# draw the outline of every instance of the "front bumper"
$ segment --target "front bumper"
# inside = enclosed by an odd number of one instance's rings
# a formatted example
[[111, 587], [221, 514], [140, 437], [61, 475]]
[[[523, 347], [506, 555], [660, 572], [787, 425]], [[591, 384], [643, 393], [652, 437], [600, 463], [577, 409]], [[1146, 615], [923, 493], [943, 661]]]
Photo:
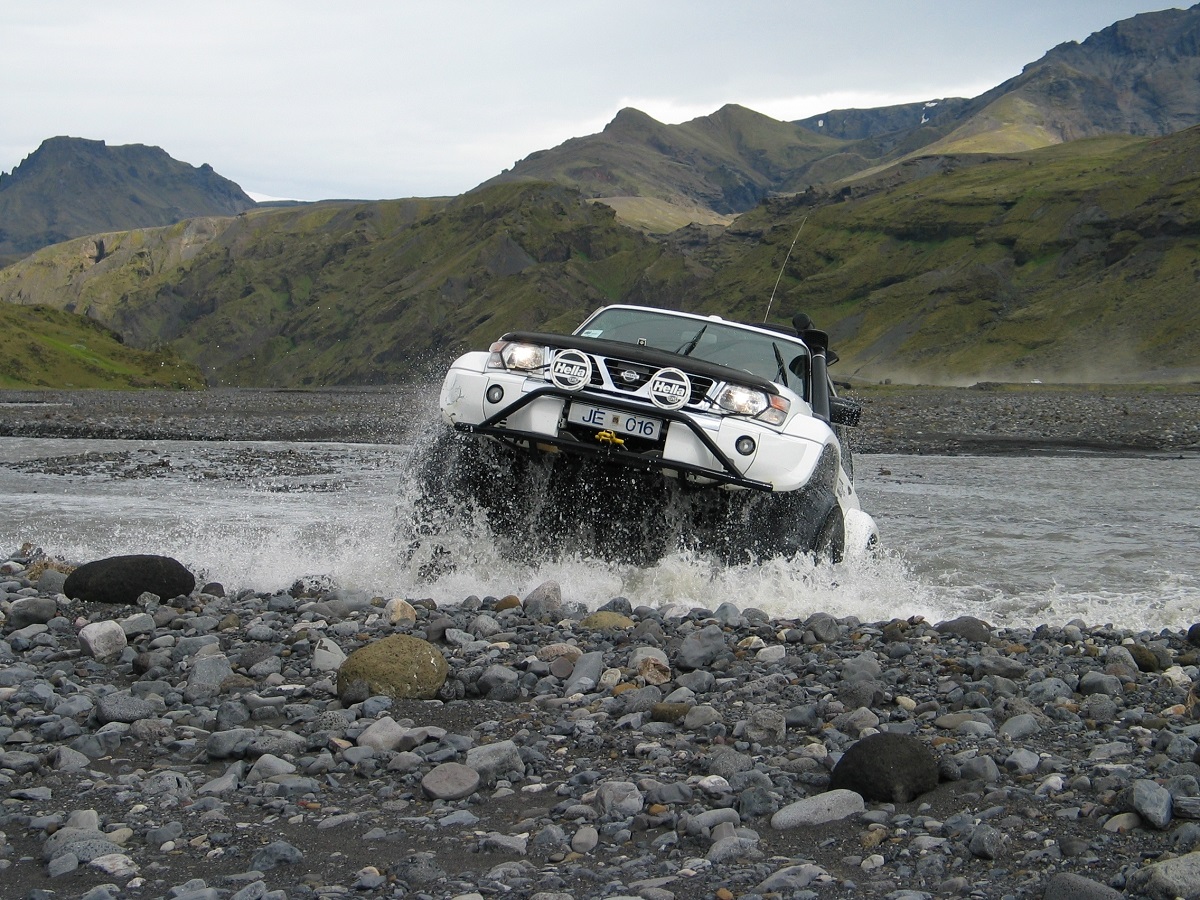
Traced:
[[[793, 491], [806, 486], [828, 441], [790, 432], [808, 427], [815, 432], [828, 430], [824, 423], [800, 415], [783, 433], [742, 417], [709, 415], [688, 409], [666, 410], [605, 393], [569, 392], [542, 381], [507, 372], [479, 371], [456, 365], [448, 374], [442, 388], [441, 405], [443, 416], [460, 432], [485, 435], [523, 450], [581, 455], [630, 468], [658, 471], [693, 483], [766, 492]], [[640, 450], [582, 439], [563, 427], [568, 403], [579, 402], [662, 420], [667, 434], [659, 447]], [[738, 437], [753, 437], [756, 450], [747, 456], [733, 449]], [[504, 389], [504, 399], [495, 405], [487, 402], [487, 389], [497, 385]]]

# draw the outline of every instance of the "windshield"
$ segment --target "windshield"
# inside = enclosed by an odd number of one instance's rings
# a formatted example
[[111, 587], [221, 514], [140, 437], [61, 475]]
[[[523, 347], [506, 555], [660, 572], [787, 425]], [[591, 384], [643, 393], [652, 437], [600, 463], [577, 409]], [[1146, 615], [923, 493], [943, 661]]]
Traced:
[[610, 308], [600, 312], [577, 331], [577, 335], [645, 346], [707, 361], [747, 372], [788, 387], [803, 396], [807, 354], [806, 348], [798, 342], [786, 340], [782, 335], [775, 336], [747, 330], [716, 320], [693, 319], [640, 309]]

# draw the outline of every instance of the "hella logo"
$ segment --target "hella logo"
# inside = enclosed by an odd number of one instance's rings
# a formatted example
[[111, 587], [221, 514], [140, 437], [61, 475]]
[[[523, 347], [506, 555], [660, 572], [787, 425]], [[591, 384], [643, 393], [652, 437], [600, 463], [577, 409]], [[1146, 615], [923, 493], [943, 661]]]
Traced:
[[550, 369], [550, 378], [555, 385], [565, 390], [574, 391], [580, 390], [589, 383], [591, 375], [591, 364], [589, 358], [579, 350], [568, 349], [560, 352], [556, 357]]
[[680, 408], [686, 403], [690, 395], [691, 387], [690, 382], [686, 374], [675, 368], [667, 368], [659, 371], [651, 378], [647, 389], [651, 401], [660, 408], [671, 410]]

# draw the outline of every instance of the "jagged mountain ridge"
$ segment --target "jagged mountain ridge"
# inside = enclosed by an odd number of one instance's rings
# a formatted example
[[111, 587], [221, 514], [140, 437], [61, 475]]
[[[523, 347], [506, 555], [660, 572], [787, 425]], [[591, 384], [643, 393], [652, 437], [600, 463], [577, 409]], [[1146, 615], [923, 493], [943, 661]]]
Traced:
[[47, 139], [10, 173], [0, 174], [0, 262], [20, 257], [44, 246], [81, 236], [140, 227], [164, 226], [192, 217], [233, 215], [256, 205], [237, 184], [217, 174], [207, 163], [197, 167], [173, 159], [163, 149], [139, 144], [108, 147], [104, 141], [61, 136]]
[[[1140, 14], [1095, 33], [1083, 41], [1059, 45], [1011, 79], [975, 99], [945, 98], [868, 110], [836, 110], [794, 122], [781, 122], [734, 105], [679, 125], [665, 125], [636, 110], [622, 110], [602, 132], [534, 153], [484, 184], [518, 180], [554, 180], [612, 204], [623, 214], [633, 196], [674, 205], [676, 217], [659, 216], [674, 225], [725, 221], [772, 194], [794, 192], [815, 185], [869, 176], [892, 164], [921, 155], [974, 152], [1015, 152], [1102, 134], [1165, 135], [1200, 122], [1200, 4], [1189, 9]], [[632, 221], [642, 210], [633, 205]]]

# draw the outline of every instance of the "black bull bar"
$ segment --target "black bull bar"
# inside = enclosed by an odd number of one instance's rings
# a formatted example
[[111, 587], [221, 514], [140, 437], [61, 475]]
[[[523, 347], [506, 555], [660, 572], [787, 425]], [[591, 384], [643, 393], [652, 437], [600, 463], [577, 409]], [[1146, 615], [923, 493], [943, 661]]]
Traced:
[[[567, 402], [583, 398], [579, 395], [547, 385], [524, 394], [513, 403], [478, 424], [454, 423], [455, 429], [461, 432], [491, 436], [512, 444], [524, 441], [536, 445], [550, 445], [576, 454], [589, 456], [613, 463], [646, 470], [673, 471], [679, 476], [692, 475], [705, 478], [720, 484], [767, 492], [775, 490], [770, 483], [745, 477], [705, 431], [686, 415], [676, 410], [654, 409], [652, 416], [684, 425], [695, 435], [721, 465], [722, 470], [718, 471], [694, 464], [667, 460], [657, 456], [647, 456], [610, 445], [591, 445], [572, 437], [551, 436], [504, 427], [498, 424], [514, 412], [545, 396], [557, 397]], [[599, 399], [585, 398], [590, 402], [608, 408], [640, 415], [648, 414], [645, 406], [614, 397], [605, 396]]]

